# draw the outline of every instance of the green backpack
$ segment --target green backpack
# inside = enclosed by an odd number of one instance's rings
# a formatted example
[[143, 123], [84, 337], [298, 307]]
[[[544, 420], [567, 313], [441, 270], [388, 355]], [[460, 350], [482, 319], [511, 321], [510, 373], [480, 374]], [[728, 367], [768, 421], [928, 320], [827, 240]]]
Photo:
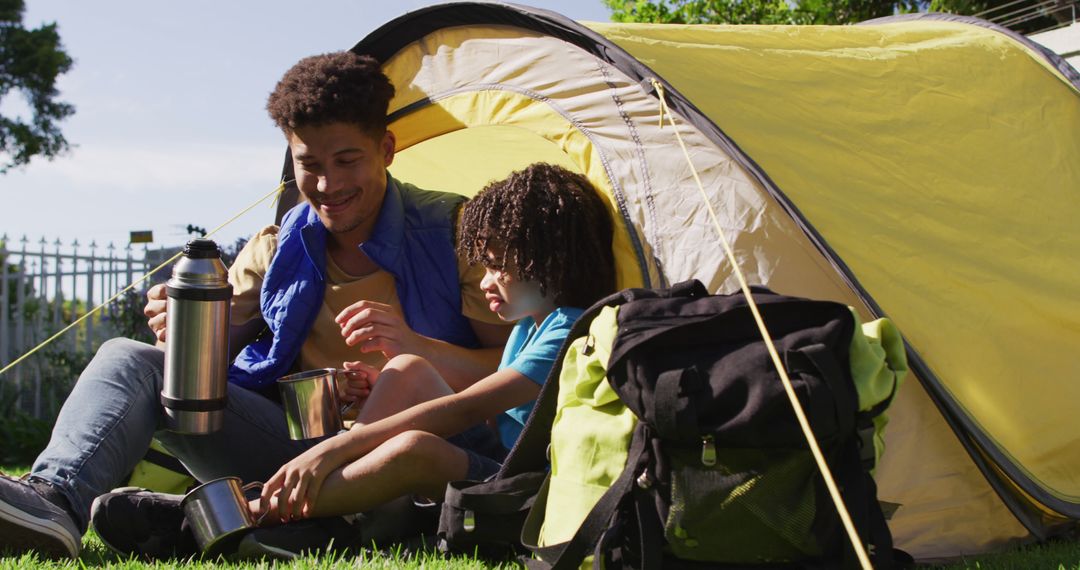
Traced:
[[185, 494], [190, 488], [194, 487], [197, 482], [180, 461], [165, 449], [157, 440], [153, 439], [143, 459], [136, 464], [128, 478], [127, 486], [143, 488], [162, 493], [177, 494]]
[[[497, 520], [504, 538], [510, 526], [504, 514], [494, 517], [477, 497], [507, 499], [506, 484], [521, 480], [535, 486], [549, 456], [550, 470], [538, 489], [514, 489], [518, 496], [530, 496], [529, 506], [521, 509], [521, 541], [536, 557], [529, 566], [571, 568], [595, 562], [609, 568], [736, 567], [759, 565], [782, 567], [853, 567], [856, 559], [742, 294], [710, 296], [700, 283], [693, 281], [660, 290], [631, 289], [607, 298], [585, 312], [570, 335], [522, 435], [495, 481], [470, 488], [458, 484], [448, 489], [440, 535], [453, 547], [490, 535], [484, 520]], [[907, 369], [901, 337], [885, 318], [861, 326], [851, 309], [841, 304], [780, 296], [758, 287], [753, 294], [850, 513], [876, 568], [892, 566], [893, 547], [870, 473], [881, 452], [886, 409]], [[453, 512], [465, 510], [469, 515], [471, 533], [453, 532]]]

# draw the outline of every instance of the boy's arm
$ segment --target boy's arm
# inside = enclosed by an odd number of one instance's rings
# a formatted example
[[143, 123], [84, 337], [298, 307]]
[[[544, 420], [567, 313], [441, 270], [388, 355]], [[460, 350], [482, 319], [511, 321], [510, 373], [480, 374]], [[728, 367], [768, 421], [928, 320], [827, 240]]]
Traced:
[[498, 414], [536, 399], [539, 393], [540, 386], [513, 368], [505, 368], [471, 385], [461, 392], [420, 403], [396, 414], [365, 425], [358, 425], [345, 434], [325, 441], [327, 453], [340, 453], [341, 464], [361, 457], [385, 441], [403, 432], [417, 430], [427, 432], [445, 438], [461, 432]]
[[261, 494], [260, 510], [271, 504], [271, 497], [281, 491], [278, 506], [282, 513], [296, 512], [297, 506], [312, 504], [328, 474], [370, 452], [384, 442], [401, 433], [417, 430], [445, 437], [458, 433], [505, 410], [516, 407], [533, 400], [538, 396], [540, 387], [526, 376], [508, 367], [484, 378], [461, 392], [421, 403], [401, 412], [369, 424], [357, 426], [347, 432], [323, 441], [289, 462], [275, 473], [266, 483]]
[[470, 323], [480, 342], [481, 348], [471, 349], [423, 336], [410, 329], [397, 309], [389, 305], [370, 301], [359, 301], [342, 311], [336, 318], [348, 346], [359, 346], [361, 352], [383, 352], [388, 359], [401, 354], [412, 354], [423, 357], [432, 364], [451, 388], [456, 392], [460, 392], [497, 369], [503, 347], [513, 327], [509, 325], [496, 325], [470, 319]]

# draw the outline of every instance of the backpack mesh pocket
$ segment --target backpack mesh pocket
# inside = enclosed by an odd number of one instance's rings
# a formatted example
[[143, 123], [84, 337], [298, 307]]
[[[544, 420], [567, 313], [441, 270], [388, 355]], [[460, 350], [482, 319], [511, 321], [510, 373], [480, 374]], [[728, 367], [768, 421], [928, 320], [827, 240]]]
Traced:
[[807, 450], [767, 449], [719, 449], [715, 465], [704, 465], [699, 455], [686, 452], [673, 453], [671, 459], [671, 503], [665, 526], [665, 535], [672, 553], [682, 559], [734, 563], [765, 563], [795, 561], [821, 556], [823, 550], [814, 527], [817, 509], [816, 488], [817, 475], [812, 456]]

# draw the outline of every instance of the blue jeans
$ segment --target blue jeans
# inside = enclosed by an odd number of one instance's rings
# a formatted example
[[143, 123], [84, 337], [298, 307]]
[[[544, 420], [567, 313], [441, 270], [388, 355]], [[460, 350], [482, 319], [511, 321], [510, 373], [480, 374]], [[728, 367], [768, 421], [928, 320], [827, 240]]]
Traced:
[[312, 446], [320, 440], [294, 441], [289, 438], [284, 413], [277, 404], [260, 394], [229, 384], [223, 429], [208, 435], [181, 435], [163, 430], [163, 411], [158, 399], [163, 383], [164, 352], [152, 346], [127, 339], [113, 339], [104, 344], [84, 371], [61, 409], [48, 446], [38, 457], [31, 470], [32, 474], [53, 484], [66, 496], [82, 529], [86, 528], [92, 499], [124, 483], [125, 479], [142, 458], [154, 436], [201, 481], [236, 475], [245, 481], [266, 480], [282, 465]]

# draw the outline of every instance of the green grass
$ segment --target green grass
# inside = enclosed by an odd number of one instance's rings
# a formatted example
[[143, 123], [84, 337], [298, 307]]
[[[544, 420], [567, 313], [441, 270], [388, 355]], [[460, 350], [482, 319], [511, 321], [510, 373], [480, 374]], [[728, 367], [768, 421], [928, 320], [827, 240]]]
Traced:
[[[221, 568], [243, 570], [273, 569], [330, 570], [361, 568], [368, 569], [476, 570], [492, 568], [517, 568], [516, 564], [492, 565], [474, 558], [458, 556], [446, 558], [433, 550], [410, 554], [399, 551], [379, 552], [366, 552], [358, 556], [338, 556], [308, 557], [287, 563], [266, 561], [258, 562], [230, 562], [221, 560], [161, 561], [150, 563], [122, 558], [106, 548], [92, 531], [85, 536], [83, 552], [78, 560], [59, 562], [39, 560], [36, 556], [8, 557], [0, 556], [0, 570], [39, 570], [67, 568], [154, 569], [196, 569]], [[1080, 570], [1080, 541], [1062, 540], [1028, 546], [1000, 553], [978, 556], [939, 565], [926, 564], [917, 566], [922, 570]], [[24, 473], [26, 468], [6, 468], [2, 471], [12, 474]]]
[[[203, 560], [146, 562], [123, 559], [105, 548], [92, 531], [84, 541], [84, 551], [78, 560], [59, 562], [39, 560], [36, 556], [0, 557], [0, 570], [42, 570], [68, 568], [103, 568], [132, 570], [169, 569], [200, 570], [214, 568], [245, 570], [277, 569], [314, 570], [332, 570], [362, 568], [376, 570], [404, 569], [427, 570], [476, 570], [492, 568], [514, 568], [513, 563], [495, 567], [479, 560], [466, 557], [444, 557], [432, 551], [414, 554], [370, 552], [355, 556], [342, 556], [308, 557], [286, 563], [269, 561], [247, 562], [207, 561]], [[921, 570], [1080, 570], [1080, 543], [1064, 541], [1026, 547], [1003, 553], [981, 556], [945, 565], [919, 565]]]
[[[372, 552], [354, 556], [342, 556], [308, 557], [287, 563], [266, 561], [258, 562], [237, 562], [196, 560], [188, 561], [163, 561], [148, 563], [137, 560], [126, 560], [109, 551], [91, 531], [84, 540], [84, 551], [77, 561], [56, 562], [39, 560], [36, 556], [0, 557], [0, 570], [40, 570], [70, 568], [103, 568], [133, 570], [168, 569], [200, 570], [214, 568], [245, 570], [277, 569], [314, 570], [332, 570], [361, 568], [376, 570], [404, 569], [411, 570], [476, 570], [492, 568], [516, 568], [515, 564], [491, 565], [479, 560], [460, 556], [446, 558], [434, 552], [426, 552], [410, 555], [398, 552]], [[919, 570], [1080, 570], [1080, 543], [1071, 541], [1060, 541], [1030, 546], [1002, 553], [981, 556], [943, 565], [918, 565]]]
[[923, 566], [923, 568], [933, 568], [943, 570], [1059, 570], [1080, 570], [1080, 542], [1073, 540], [1060, 540], [1042, 544], [1027, 546], [1004, 552], [973, 557], [941, 566]]
[[398, 552], [366, 552], [357, 556], [331, 555], [320, 557], [307, 557], [289, 562], [266, 561], [246, 562], [233, 562], [222, 560], [205, 560], [144, 562], [136, 559], [124, 559], [107, 549], [92, 531], [83, 540], [84, 549], [78, 560], [58, 562], [40, 560], [36, 555], [25, 555], [21, 557], [0, 557], [0, 570], [41, 570], [71, 568], [102, 568], [132, 570], [167, 569], [201, 570], [213, 568], [244, 570], [275, 569], [320, 570], [337, 570], [361, 568], [375, 570], [405, 569], [420, 570], [479, 570], [491, 568], [516, 568], [512, 564], [500, 566], [487, 564], [480, 560], [460, 556], [446, 558], [436, 552], [409, 554]]

